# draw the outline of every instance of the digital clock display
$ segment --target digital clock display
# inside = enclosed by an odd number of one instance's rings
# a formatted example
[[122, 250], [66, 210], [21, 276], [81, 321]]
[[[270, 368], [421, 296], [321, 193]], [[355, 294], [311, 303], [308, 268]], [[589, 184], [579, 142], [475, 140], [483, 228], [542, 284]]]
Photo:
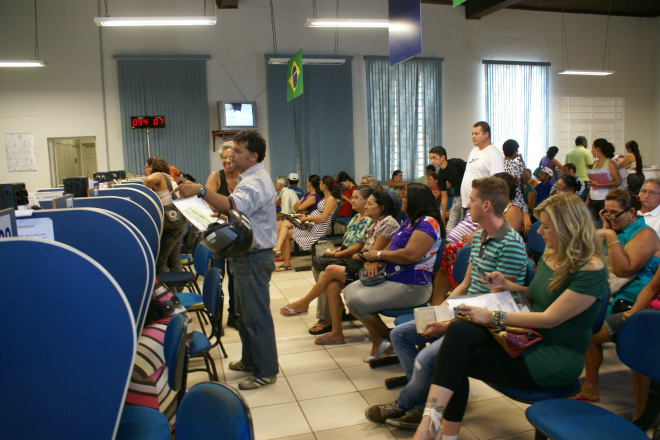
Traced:
[[132, 129], [160, 128], [162, 128], [165, 126], [164, 117], [162, 116], [132, 116], [130, 119]]

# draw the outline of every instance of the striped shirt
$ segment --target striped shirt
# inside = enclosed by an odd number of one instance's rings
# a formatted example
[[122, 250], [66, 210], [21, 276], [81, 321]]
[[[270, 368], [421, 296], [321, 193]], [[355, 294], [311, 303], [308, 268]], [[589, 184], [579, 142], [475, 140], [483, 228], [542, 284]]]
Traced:
[[[524, 285], [527, 264], [524, 244], [520, 235], [511, 228], [506, 220], [492, 237], [488, 238], [485, 230], [478, 231], [474, 236], [470, 258], [473, 268], [478, 267], [486, 272], [499, 271], [506, 277], [512, 279], [515, 284]], [[486, 293], [491, 290], [482, 282], [476, 270], [471, 270], [471, 284], [467, 294]]]

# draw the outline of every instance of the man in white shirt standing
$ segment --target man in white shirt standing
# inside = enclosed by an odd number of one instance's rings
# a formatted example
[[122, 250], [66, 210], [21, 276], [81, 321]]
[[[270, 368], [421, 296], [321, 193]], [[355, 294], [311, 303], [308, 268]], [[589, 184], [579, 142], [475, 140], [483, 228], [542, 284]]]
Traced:
[[475, 146], [470, 152], [461, 186], [461, 198], [463, 211], [461, 217], [464, 217], [472, 187], [472, 181], [475, 179], [492, 176], [500, 172], [504, 172], [504, 158], [502, 152], [492, 145], [491, 140], [491, 130], [489, 124], [484, 121], [479, 121], [473, 125], [472, 132], [472, 141]]
[[644, 183], [640, 192], [640, 200], [642, 204], [642, 207], [638, 214], [644, 217], [646, 224], [655, 230], [660, 237], [660, 179], [648, 178]]

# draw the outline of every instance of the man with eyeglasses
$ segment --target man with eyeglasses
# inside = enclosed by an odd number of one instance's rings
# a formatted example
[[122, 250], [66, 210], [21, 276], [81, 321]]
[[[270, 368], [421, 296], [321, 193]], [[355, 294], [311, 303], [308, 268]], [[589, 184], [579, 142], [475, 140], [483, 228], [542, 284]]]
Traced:
[[660, 179], [650, 178], [645, 181], [639, 194], [642, 207], [638, 212], [639, 215], [643, 216], [647, 225], [654, 229], [660, 238]]

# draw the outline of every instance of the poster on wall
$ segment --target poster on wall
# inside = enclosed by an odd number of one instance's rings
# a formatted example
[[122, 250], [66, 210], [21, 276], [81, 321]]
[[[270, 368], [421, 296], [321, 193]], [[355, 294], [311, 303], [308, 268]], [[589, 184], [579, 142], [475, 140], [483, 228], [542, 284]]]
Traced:
[[36, 160], [34, 145], [34, 138], [33, 134], [21, 133], [12, 133], [14, 134], [5, 133], [5, 141], [7, 161], [7, 169], [9, 172], [24, 171], [37, 171]]

